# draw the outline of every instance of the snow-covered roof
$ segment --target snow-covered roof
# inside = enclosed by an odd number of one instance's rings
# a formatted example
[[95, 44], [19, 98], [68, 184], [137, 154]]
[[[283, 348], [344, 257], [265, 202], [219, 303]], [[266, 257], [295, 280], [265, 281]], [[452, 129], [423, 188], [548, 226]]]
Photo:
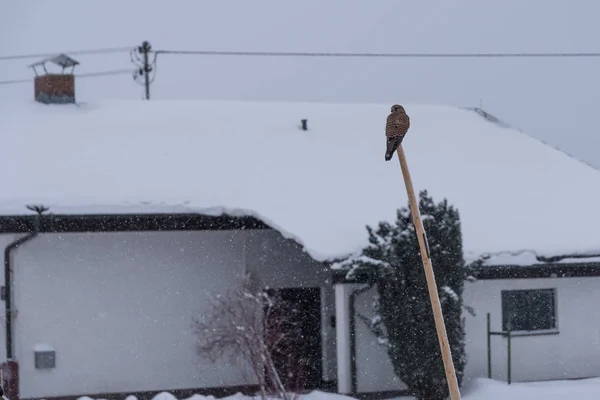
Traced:
[[[316, 260], [336, 259], [359, 250], [367, 243], [366, 225], [375, 225], [382, 220], [394, 221], [397, 208], [407, 206], [406, 192], [396, 157], [390, 162], [384, 162], [384, 124], [390, 105], [281, 103], [205, 101], [113, 101], [75, 106], [16, 105], [0, 109], [1, 171], [0, 215], [28, 214], [25, 204], [45, 204], [55, 214], [188, 212], [245, 214], [257, 216], [287, 236], [297, 239]], [[536, 255], [550, 256], [568, 253], [594, 253], [600, 249], [600, 172], [516, 130], [491, 122], [474, 111], [450, 107], [406, 104], [405, 108], [412, 121], [404, 146], [416, 191], [427, 189], [437, 202], [445, 196], [461, 213], [465, 254], [469, 260], [484, 253], [498, 254], [497, 263], [533, 263]], [[308, 131], [300, 129], [301, 119], [307, 119]]]

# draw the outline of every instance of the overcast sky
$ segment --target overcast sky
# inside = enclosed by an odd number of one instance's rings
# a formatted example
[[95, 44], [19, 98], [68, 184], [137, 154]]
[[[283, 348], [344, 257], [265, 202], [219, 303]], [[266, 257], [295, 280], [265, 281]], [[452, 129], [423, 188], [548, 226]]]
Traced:
[[[20, 0], [0, 2], [0, 56], [130, 46], [149, 40], [155, 49], [330, 52], [372, 52], [415, 53], [438, 52], [600, 52], [599, 33], [600, 0], [439, 0], [435, 1], [349, 0], [186, 0], [168, 1], [146, 0], [62, 0], [44, 1]], [[174, 56], [161, 55], [158, 59], [157, 75], [152, 87], [153, 99], [183, 98], [349, 102], [416, 103], [479, 106], [508, 123], [577, 157], [600, 167], [600, 140], [597, 108], [600, 104], [600, 58], [522, 59], [328, 59]], [[126, 74], [108, 77], [79, 79], [77, 83], [78, 102], [111, 98], [141, 99], [144, 90]], [[129, 54], [123, 53], [75, 57], [81, 62], [80, 73], [130, 68]], [[28, 60], [0, 61], [0, 81], [32, 77]], [[32, 83], [0, 86], [0, 103], [30, 100], [33, 95]]]

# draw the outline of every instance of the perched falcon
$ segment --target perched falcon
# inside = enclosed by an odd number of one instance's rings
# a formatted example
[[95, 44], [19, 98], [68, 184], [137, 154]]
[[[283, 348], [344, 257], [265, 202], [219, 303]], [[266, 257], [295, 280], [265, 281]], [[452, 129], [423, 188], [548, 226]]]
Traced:
[[385, 131], [387, 140], [386, 147], [385, 160], [388, 161], [392, 158], [394, 153], [400, 145], [410, 126], [410, 119], [401, 105], [396, 104], [391, 107], [391, 112], [387, 118], [386, 127]]

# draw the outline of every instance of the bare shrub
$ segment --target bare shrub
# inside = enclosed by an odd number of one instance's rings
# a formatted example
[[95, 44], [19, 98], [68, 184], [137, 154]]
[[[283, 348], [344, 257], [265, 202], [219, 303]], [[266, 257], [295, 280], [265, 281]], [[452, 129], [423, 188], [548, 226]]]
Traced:
[[224, 359], [235, 365], [248, 364], [251, 373], [258, 383], [261, 397], [273, 396], [288, 400], [293, 400], [294, 394], [288, 393], [281, 379], [272, 355], [290, 348], [294, 334], [293, 323], [290, 323], [283, 301], [275, 295], [270, 295], [267, 290], [258, 289], [256, 284], [249, 278], [244, 278], [240, 284], [223, 294], [218, 294], [212, 297], [203, 312], [193, 318], [192, 328], [198, 339], [197, 346], [197, 355], [214, 363]]

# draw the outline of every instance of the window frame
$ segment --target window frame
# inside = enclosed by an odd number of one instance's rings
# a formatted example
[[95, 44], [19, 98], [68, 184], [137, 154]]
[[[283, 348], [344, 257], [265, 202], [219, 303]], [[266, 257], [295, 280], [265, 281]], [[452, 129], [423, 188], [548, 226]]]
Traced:
[[[528, 330], [511, 330], [511, 334], [539, 335], [548, 334], [554, 334], [558, 333], [559, 326], [558, 321], [557, 292], [557, 288], [532, 288], [528, 289], [517, 289], [501, 290], [502, 331], [507, 331], [507, 315], [510, 311], [506, 305], [507, 297], [516, 293], [547, 292], [551, 292], [552, 304], [552, 317], [553, 327], [549, 328]], [[530, 318], [528, 315], [526, 318], [528, 328], [531, 328]], [[531, 307], [527, 307], [526, 312], [531, 312]]]

